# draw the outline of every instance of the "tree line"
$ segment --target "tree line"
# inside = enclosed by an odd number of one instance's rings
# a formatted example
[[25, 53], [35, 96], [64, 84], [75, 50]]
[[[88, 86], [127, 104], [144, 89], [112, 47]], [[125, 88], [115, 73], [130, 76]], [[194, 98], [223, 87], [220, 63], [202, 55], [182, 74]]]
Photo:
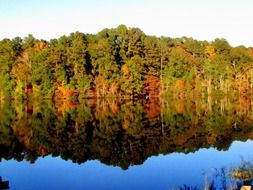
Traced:
[[37, 39], [30, 35], [24, 38], [4, 39], [0, 41], [0, 95], [1, 99], [7, 98], [22, 99], [29, 97], [54, 98], [116, 97], [149, 97], [168, 96], [181, 97], [189, 95], [196, 96], [211, 96], [215, 94], [228, 94], [247, 95], [252, 94], [253, 80], [253, 48], [247, 48], [243, 46], [233, 47], [224, 39], [216, 39], [211, 42], [197, 40], [185, 37], [180, 38], [158, 37], [146, 35], [138, 28], [131, 28], [121, 25], [116, 28], [103, 30], [95, 35], [76, 32], [49, 41]]

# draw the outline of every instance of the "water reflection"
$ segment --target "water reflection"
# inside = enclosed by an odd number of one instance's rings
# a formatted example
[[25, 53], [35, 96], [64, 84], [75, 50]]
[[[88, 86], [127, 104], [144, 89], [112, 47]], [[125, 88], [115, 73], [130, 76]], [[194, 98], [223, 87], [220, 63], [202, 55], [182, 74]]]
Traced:
[[104, 164], [118, 166], [125, 170], [132, 165], [142, 164], [147, 158], [153, 155], [166, 154], [177, 152], [187, 153], [196, 151], [201, 148], [215, 147], [219, 150], [227, 150], [234, 140], [244, 141], [253, 137], [253, 111], [251, 101], [247, 99], [239, 100], [235, 102], [228, 99], [224, 99], [211, 102], [203, 100], [161, 100], [157, 99], [133, 101], [122, 100], [122, 101], [99, 99], [92, 99], [81, 102], [61, 101], [31, 101], [23, 103], [13, 102], [2, 102], [0, 110], [0, 159], [15, 159], [19, 161], [27, 160], [33, 163], [37, 158], [49, 155], [58, 156], [65, 160], [71, 160], [76, 163], [83, 163], [89, 160], [99, 160]]

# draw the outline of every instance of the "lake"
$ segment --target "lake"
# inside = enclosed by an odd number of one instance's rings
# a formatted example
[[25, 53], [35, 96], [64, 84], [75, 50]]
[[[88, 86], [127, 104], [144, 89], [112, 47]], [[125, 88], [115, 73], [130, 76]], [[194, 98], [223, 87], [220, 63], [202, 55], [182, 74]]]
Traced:
[[46, 101], [4, 102], [0, 103], [0, 189], [55, 189], [174, 189], [203, 189], [208, 186], [212, 189], [235, 189], [246, 182], [242, 179], [231, 176], [231, 171], [246, 165], [250, 167], [253, 160], [253, 105], [251, 100], [246, 98], [235, 99], [231, 98], [225, 98], [216, 100], [204, 99], [199, 100], [185, 99], [181, 100], [159, 99], [154, 98], [146, 100], [128, 100], [96, 99], [84, 100], [80, 102], [68, 101]]

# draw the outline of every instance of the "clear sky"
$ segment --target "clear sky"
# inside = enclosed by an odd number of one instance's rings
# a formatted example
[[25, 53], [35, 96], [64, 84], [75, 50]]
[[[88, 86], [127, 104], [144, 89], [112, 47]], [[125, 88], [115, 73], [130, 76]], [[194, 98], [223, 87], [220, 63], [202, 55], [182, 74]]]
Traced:
[[0, 39], [5, 38], [12, 38], [16, 36], [24, 37], [28, 34], [32, 34], [37, 38], [49, 39], [58, 37], [76, 31], [87, 33], [96, 33], [102, 29], [115, 27], [123, 23], [129, 27], [138, 27], [148, 35], [179, 37], [185, 36], [203, 40], [211, 41], [217, 37], [227, 39], [232, 46], [238, 45], [253, 46], [253, 26], [252, 22], [253, 16], [253, 0], [0, 0]]

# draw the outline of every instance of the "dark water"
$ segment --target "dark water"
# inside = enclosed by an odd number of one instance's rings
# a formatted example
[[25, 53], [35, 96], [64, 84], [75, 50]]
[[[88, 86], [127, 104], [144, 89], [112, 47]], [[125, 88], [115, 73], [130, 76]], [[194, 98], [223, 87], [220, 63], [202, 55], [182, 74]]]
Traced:
[[213, 101], [198, 100], [153, 100], [126, 101], [104, 100], [86, 100], [79, 102], [63, 101], [59, 102], [43, 101], [31, 101], [22, 103], [14, 102], [2, 102], [0, 108], [0, 174], [2, 178], [0, 182], [0, 190], [3, 186], [3, 181], [7, 182], [10, 189], [203, 189], [208, 186], [218, 189], [235, 189], [245, 182], [244, 179], [238, 179], [231, 177], [231, 171], [246, 162], [253, 160], [253, 110], [252, 103], [249, 99], [230, 100], [226, 99]]

